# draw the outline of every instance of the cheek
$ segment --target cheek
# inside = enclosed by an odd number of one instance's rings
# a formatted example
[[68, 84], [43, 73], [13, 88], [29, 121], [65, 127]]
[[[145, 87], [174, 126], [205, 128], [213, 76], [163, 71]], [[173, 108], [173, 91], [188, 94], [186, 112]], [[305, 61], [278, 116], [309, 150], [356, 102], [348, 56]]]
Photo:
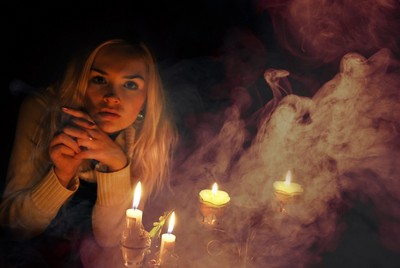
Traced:
[[140, 112], [140, 110], [137, 106], [131, 105], [128, 106], [124, 108], [126, 109], [123, 109], [123, 117], [122, 117], [120, 122], [124, 128], [131, 125], [136, 121], [138, 113]]
[[138, 101], [134, 102], [131, 102], [130, 105], [127, 105], [127, 109], [129, 110], [129, 114], [133, 115], [131, 116], [135, 118], [136, 118], [138, 113], [142, 110], [141, 109], [143, 102], [139, 102]]
[[145, 101], [144, 98], [139, 98], [127, 103], [125, 106], [127, 113], [132, 120], [135, 121], [137, 118], [137, 116], [140, 112], [141, 111]]
[[91, 113], [95, 108], [97, 105], [97, 103], [103, 99], [97, 95], [90, 92], [86, 92], [86, 94], [84, 100], [84, 104], [88, 113], [91, 114]]

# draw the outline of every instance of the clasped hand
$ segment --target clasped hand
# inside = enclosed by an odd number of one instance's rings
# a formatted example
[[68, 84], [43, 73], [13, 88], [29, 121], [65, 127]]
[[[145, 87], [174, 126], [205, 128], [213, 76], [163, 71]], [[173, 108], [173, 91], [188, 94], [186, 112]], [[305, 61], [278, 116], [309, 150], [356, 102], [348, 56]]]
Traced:
[[54, 166], [54, 170], [60, 182], [63, 186], [68, 187], [72, 178], [75, 176], [82, 162], [86, 159], [93, 159], [107, 166], [110, 171], [116, 171], [121, 169], [127, 165], [127, 158], [121, 147], [97, 126], [91, 117], [84, 112], [69, 108], [63, 108], [63, 112], [71, 116], [72, 119], [54, 136], [50, 143], [49, 154]]

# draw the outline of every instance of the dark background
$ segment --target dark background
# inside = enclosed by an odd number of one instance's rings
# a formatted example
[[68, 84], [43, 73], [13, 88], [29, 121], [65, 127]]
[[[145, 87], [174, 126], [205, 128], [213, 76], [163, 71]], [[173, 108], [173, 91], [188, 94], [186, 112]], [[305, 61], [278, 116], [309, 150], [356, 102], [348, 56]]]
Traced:
[[[60, 76], [70, 56], [83, 44], [106, 38], [135, 36], [147, 42], [152, 48], [162, 66], [171, 66], [185, 59], [197, 59], [218, 56], [228, 30], [238, 27], [249, 30], [264, 44], [270, 59], [265, 66], [292, 66], [293, 62], [285, 61], [284, 52], [277, 46], [268, 12], [258, 10], [253, 1], [239, 0], [198, 0], [182, 2], [178, 1], [131, 1], [113, 1], [112, 4], [103, 2], [87, 3], [58, 2], [50, 3], [31, 2], [29, 5], [19, 2], [4, 4], [1, 13], [2, 36], [1, 71], [2, 132], [1, 143], [1, 178], [0, 191], [3, 187], [8, 159], [12, 144], [19, 104], [27, 92], [17, 91], [18, 87], [10, 91], [10, 83], [16, 80], [21, 81], [34, 88], [45, 86]], [[325, 267], [400, 267], [400, 256], [381, 247], [374, 232], [376, 225], [368, 207], [363, 205], [354, 209], [347, 215], [348, 229], [336, 251], [325, 255]], [[208, 107], [219, 104], [200, 92], [204, 102], [213, 102]], [[299, 89], [298, 93], [308, 95]], [[369, 263], [372, 258], [375, 262]]]
[[16, 2], [6, 4], [2, 11], [1, 21], [3, 38], [1, 93], [3, 121], [2, 157], [1, 171], [3, 175], [7, 165], [7, 159], [11, 148], [15, 124], [19, 103], [26, 93], [17, 86], [10, 90], [10, 83], [16, 80], [21, 81], [34, 88], [45, 86], [55, 80], [61, 75], [68, 60], [80, 47], [97, 41], [112, 38], [138, 38], [147, 42], [155, 53], [159, 62], [165, 66], [173, 65], [184, 59], [193, 59], [217, 56], [228, 30], [237, 27], [248, 30], [258, 36], [267, 47], [275, 47], [272, 30], [267, 12], [257, 13], [255, 5], [250, 1], [231, 0], [221, 1], [153, 1], [117, 1], [110, 3], [97, 2], [93, 3], [72, 3], [67, 2], [53, 3], [30, 3]]

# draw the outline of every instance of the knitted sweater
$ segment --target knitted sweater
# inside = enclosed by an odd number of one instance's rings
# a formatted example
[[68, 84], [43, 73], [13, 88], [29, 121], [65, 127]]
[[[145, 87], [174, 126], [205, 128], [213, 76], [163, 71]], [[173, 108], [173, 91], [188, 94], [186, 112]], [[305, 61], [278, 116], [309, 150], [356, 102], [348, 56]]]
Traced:
[[[70, 189], [63, 187], [56, 176], [46, 148], [41, 151], [38, 147], [33, 134], [48, 104], [46, 98], [28, 97], [21, 105], [12, 152], [7, 175], [7, 183], [0, 206], [0, 222], [2, 226], [10, 229], [20, 237], [25, 239], [34, 237], [44, 232], [52, 223], [56, 217], [67, 205], [79, 189], [83, 181], [88, 184], [97, 184], [97, 187], [91, 187], [95, 191], [92, 205], [89, 211], [92, 217], [75, 213], [70, 217], [79, 217], [73, 221], [78, 223], [80, 217], [91, 218], [91, 225], [94, 237], [101, 246], [116, 246], [119, 242], [120, 236], [125, 223], [125, 210], [132, 206], [132, 192], [130, 173], [130, 165], [116, 172], [103, 172], [100, 165], [88, 165], [75, 177], [75, 185]], [[134, 131], [133, 127], [120, 133], [116, 140], [123, 148], [127, 144], [131, 145], [131, 142], [125, 142], [126, 132], [130, 132], [134, 136]], [[68, 219], [68, 213], [61, 217], [56, 218]], [[62, 225], [62, 221], [58, 223]]]

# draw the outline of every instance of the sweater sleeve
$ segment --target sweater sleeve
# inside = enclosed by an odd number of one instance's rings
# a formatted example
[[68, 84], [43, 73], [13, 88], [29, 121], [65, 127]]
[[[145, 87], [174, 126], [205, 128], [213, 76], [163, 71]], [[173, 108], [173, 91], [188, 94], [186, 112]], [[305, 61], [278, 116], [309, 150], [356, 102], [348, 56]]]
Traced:
[[97, 182], [98, 184], [97, 193], [97, 197], [92, 216], [92, 223], [94, 236], [99, 245], [106, 247], [116, 246], [119, 243], [121, 234], [125, 224], [125, 219], [126, 209], [132, 207], [133, 191], [131, 186], [130, 171], [130, 166], [129, 164], [124, 168], [116, 172], [106, 173], [96, 171]]
[[41, 151], [32, 137], [46, 108], [46, 101], [37, 97], [32, 98], [28, 97], [21, 105], [11, 155], [7, 172], [6, 185], [0, 206], [0, 222], [3, 226], [12, 230], [20, 237], [27, 238], [37, 235], [44, 231], [51, 221], [56, 215], [59, 209], [77, 188], [76, 184], [74, 190], [69, 190], [63, 187], [59, 182], [51, 166], [45, 148]]

